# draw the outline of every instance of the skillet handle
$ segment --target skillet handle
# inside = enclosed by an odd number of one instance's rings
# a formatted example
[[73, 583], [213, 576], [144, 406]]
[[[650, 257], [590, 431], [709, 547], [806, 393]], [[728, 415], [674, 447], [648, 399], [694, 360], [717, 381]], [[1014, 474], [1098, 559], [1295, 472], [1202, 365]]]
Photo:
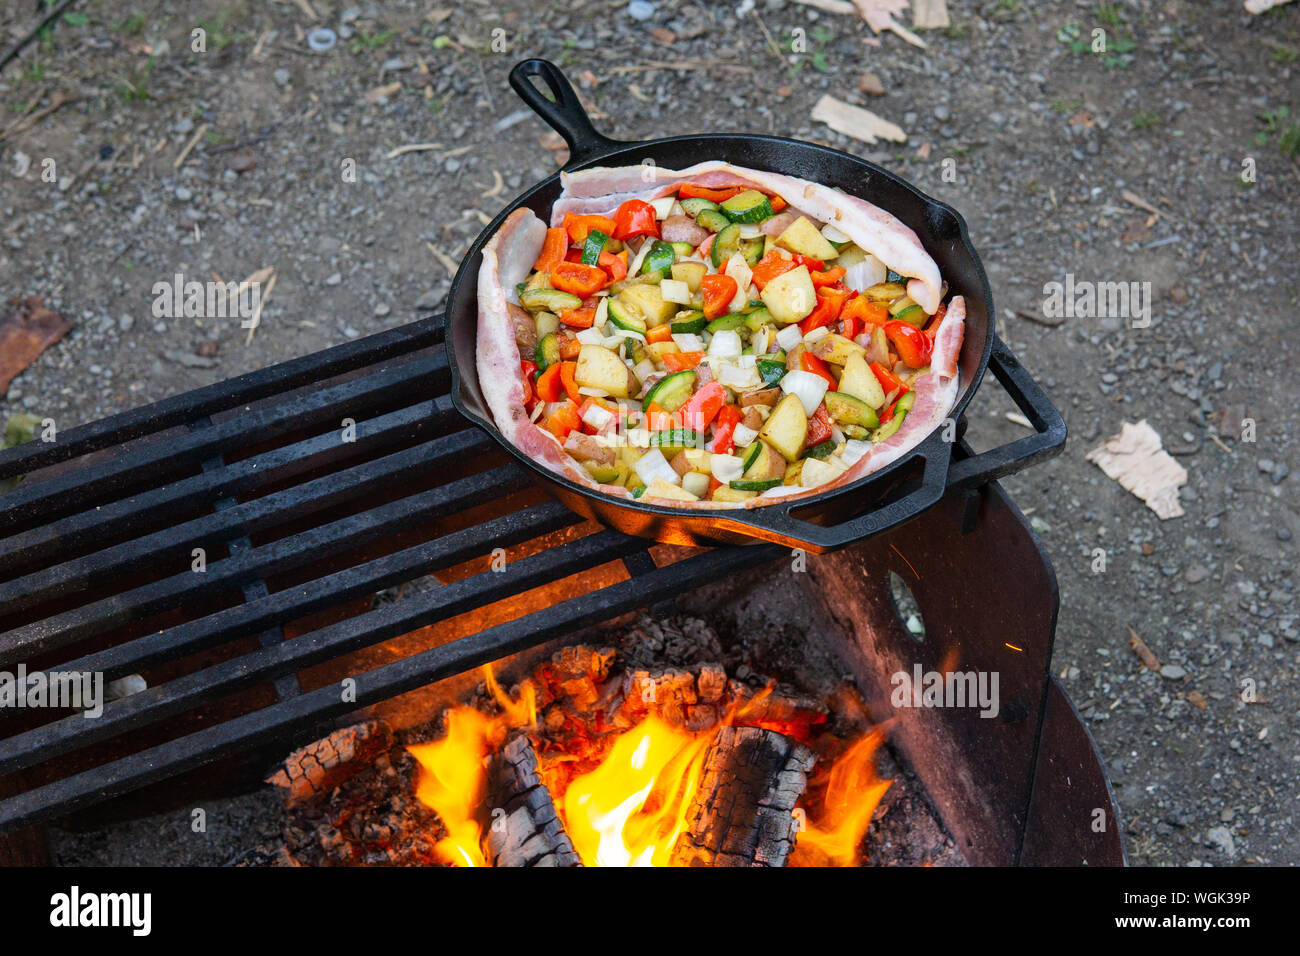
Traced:
[[[509, 75], [509, 84], [527, 105], [564, 138], [570, 149], [570, 159], [565, 168], [576, 167], [613, 150], [622, 143], [604, 136], [596, 130], [568, 79], [556, 65], [546, 59], [532, 58], [516, 63]], [[540, 77], [549, 89], [552, 97], [544, 94], [532, 81], [532, 77]]]
[[[799, 547], [814, 553], [823, 553], [878, 534], [906, 522], [935, 504], [943, 497], [952, 449], [951, 443], [944, 440], [942, 428], [909, 453], [908, 458], [925, 460], [920, 487], [894, 502], [838, 524], [821, 525], [800, 519], [790, 512], [806, 507], [807, 501], [780, 502], [751, 510], [720, 512], [720, 521], [734, 521], [742, 525], [744, 533], [791, 547]], [[866, 486], [859, 486], [839, 494], [858, 496], [867, 494]]]
[[989, 367], [1020, 410], [1029, 420], [1035, 430], [1035, 434], [1018, 439], [993, 449], [952, 462], [947, 477], [948, 491], [973, 489], [1055, 456], [1062, 450], [1067, 436], [1067, 427], [1061, 414], [1002, 340], [995, 337]]

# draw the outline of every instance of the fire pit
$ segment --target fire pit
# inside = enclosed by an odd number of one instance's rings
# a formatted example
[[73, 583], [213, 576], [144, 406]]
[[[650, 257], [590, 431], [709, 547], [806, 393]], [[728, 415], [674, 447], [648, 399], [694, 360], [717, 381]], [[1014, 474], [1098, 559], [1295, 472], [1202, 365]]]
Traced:
[[[980, 864], [1122, 863], [1123, 853], [1110, 790], [1090, 739], [1049, 670], [1057, 601], [1053, 573], [1022, 518], [990, 478], [1018, 467], [1015, 446], [978, 456], [958, 441], [946, 498], [911, 522], [839, 552], [808, 556], [771, 545], [706, 549], [658, 545], [601, 528], [550, 500], [451, 408], [440, 320], [430, 319], [60, 434], [59, 441], [0, 452], [0, 478], [26, 475], [0, 508], [0, 671], [102, 677], [102, 714], [88, 721], [79, 707], [38, 706], [6, 711], [0, 750], [0, 826], [7, 858], [40, 860], [40, 823], [95, 811], [97, 820], [176, 806], [196, 793], [228, 792], [260, 780], [292, 750], [364, 720], [382, 721], [399, 739], [374, 738], [375, 762], [406, 754], [404, 735], [457, 706], [467, 706], [489, 663], [505, 688], [518, 687], [557, 652], [597, 654], [606, 646], [587, 629], [630, 611], [675, 601], [682, 611], [747, 607], [757, 593], [782, 596], [788, 620], [833, 658], [862, 705], [857, 728], [837, 723], [834, 744], [846, 750], [879, 725], [896, 772], [874, 769], [943, 828], [962, 861]], [[712, 700], [718, 722], [690, 729], [696, 793], [741, 776], [735, 761], [754, 760], [769, 767], [747, 792], [777, 823], [745, 849], [747, 862], [799, 861], [799, 835], [828, 825], [818, 815], [819, 773], [838, 766], [838, 749], [819, 749], [814, 728], [753, 720], [731, 680], [761, 695], [766, 668], [747, 676], [724, 668], [729, 691]], [[489, 782], [511, 795], [472, 808], [490, 837], [494, 808], [510, 815], [555, 774], [555, 752], [521, 720], [505, 732]], [[682, 821], [684, 862], [727, 862], [726, 843], [709, 843], [696, 800]], [[944, 697], [952, 678], [969, 676], [976, 700], [996, 682], [997, 711]], [[598, 693], [635, 685], [636, 654], [612, 661]], [[852, 804], [865, 816], [876, 787], [864, 761]], [[691, 674], [697, 706], [718, 676], [704, 659]], [[801, 773], [809, 783], [791, 811], [780, 791]], [[553, 806], [568, 799], [580, 775], [545, 791]], [[621, 738], [584, 755], [594, 773]], [[828, 720], [846, 717], [822, 696]], [[485, 710], [498, 716], [508, 688]], [[1018, 365], [1009, 389], [1025, 386]], [[899, 695], [899, 674], [916, 685]]]

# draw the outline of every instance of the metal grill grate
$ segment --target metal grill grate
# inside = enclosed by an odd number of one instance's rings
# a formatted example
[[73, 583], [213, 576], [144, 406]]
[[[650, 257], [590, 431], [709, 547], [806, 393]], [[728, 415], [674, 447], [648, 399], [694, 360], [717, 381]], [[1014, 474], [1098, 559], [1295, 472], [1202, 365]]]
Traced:
[[[0, 453], [0, 477], [28, 476], [0, 502], [0, 668], [102, 673], [106, 681], [134, 673], [147, 676], [148, 690], [108, 703], [96, 720], [66, 711], [9, 711], [0, 741], [0, 832], [45, 821], [267, 742], [308, 737], [326, 721], [779, 556], [776, 546], [710, 550], [657, 564], [649, 542], [598, 528], [534, 490], [524, 473], [457, 415], [447, 397], [448, 373], [439, 318], [425, 320], [68, 431], [53, 444], [33, 443]], [[300, 687], [305, 670], [511, 597], [621, 560], [623, 573], [532, 613], [355, 674], [355, 698], [343, 700], [337, 681]], [[448, 584], [354, 613], [341, 610], [401, 583], [459, 567]], [[493, 571], [484, 560], [496, 548], [517, 548], [520, 554]], [[205, 570], [193, 571], [195, 548], [203, 550]], [[354, 423], [355, 439], [343, 441], [346, 419]], [[559, 543], [538, 545], [538, 539], [561, 532]]]

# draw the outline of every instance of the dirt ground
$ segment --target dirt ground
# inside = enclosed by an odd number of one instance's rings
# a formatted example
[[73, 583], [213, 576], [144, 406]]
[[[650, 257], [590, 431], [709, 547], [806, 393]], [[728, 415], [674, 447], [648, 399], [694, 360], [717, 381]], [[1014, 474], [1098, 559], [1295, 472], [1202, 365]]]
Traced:
[[[518, 0], [359, 3], [87, 0], [0, 74], [0, 132], [51, 106], [60, 92], [76, 99], [0, 141], [0, 298], [38, 293], [77, 326], [12, 384], [0, 410], [50, 415], [61, 429], [409, 321], [441, 304], [454, 263], [490, 216], [558, 164], [545, 127], [510, 93], [505, 76], [519, 58], [544, 55], [569, 71], [603, 131], [624, 140], [700, 131], [760, 131], [823, 142], [882, 163], [964, 214], [991, 277], [1002, 334], [1065, 414], [1072, 437], [1062, 456], [1005, 484], [1036, 527], [1055, 564], [1062, 599], [1054, 664], [1097, 738], [1116, 785], [1135, 864], [1300, 864], [1300, 635], [1296, 600], [1297, 316], [1300, 186], [1300, 2], [1253, 18], [1236, 2], [949, 2], [952, 26], [926, 32], [923, 51], [888, 33], [877, 38], [858, 18], [781, 0], [720, 4], [658, 0], [643, 20], [625, 2], [525, 3]], [[1181, 495], [1186, 515], [1163, 521], [1083, 457], [1099, 441], [1145, 418], [1191, 476]], [[154, 285], [174, 278], [239, 280], [270, 265], [277, 280], [253, 337], [235, 321], [156, 318]], [[1045, 317], [1045, 284], [1075, 281], [1151, 283], [1149, 328], [1120, 317]], [[825, 93], [869, 108], [908, 131], [907, 143], [865, 145], [811, 120], [812, 105]], [[1009, 400], [990, 383], [971, 407], [971, 438], [983, 447], [1024, 435]], [[32, 24], [31, 2], [0, 6], [0, 48]], [[1145, 669], [1128, 647], [1130, 627], [1151, 648], [1163, 670]], [[310, 51], [306, 33], [323, 25], [337, 32], [332, 50]], [[1106, 53], [1090, 50], [1095, 29], [1105, 30]], [[389, 159], [396, 146], [439, 144]]]

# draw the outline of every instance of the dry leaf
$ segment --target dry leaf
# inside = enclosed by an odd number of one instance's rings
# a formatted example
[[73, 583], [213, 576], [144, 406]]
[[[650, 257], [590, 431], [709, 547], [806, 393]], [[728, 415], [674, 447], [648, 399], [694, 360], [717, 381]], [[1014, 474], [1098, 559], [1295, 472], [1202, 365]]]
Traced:
[[860, 91], [866, 94], [879, 96], [884, 95], [885, 91], [881, 80], [874, 72], [866, 72], [861, 75], [859, 79], [858, 86]]
[[1137, 424], [1123, 423], [1121, 432], [1089, 452], [1085, 458], [1095, 463], [1111, 478], [1145, 502], [1162, 520], [1184, 515], [1177, 489], [1188, 482], [1187, 470], [1164, 451], [1159, 434], [1144, 419]]
[[365, 99], [369, 104], [374, 104], [385, 98], [389, 97], [396, 93], [400, 90], [402, 85], [400, 81], [393, 82], [373, 89], [365, 94]]
[[897, 142], [905, 142], [908, 136], [901, 128], [870, 111], [847, 103], [825, 94], [814, 107], [811, 117], [814, 121], [824, 123], [836, 131], [867, 143], [874, 143], [881, 139]]
[[1132, 650], [1146, 668], [1154, 672], [1159, 672], [1161, 666], [1159, 660], [1133, 629], [1129, 627], [1129, 643]]
[[33, 295], [25, 298], [14, 297], [10, 299], [0, 320], [0, 399], [5, 396], [13, 379], [28, 367], [48, 348], [60, 340], [72, 327], [71, 321], [62, 314], [46, 308], [41, 297]]

